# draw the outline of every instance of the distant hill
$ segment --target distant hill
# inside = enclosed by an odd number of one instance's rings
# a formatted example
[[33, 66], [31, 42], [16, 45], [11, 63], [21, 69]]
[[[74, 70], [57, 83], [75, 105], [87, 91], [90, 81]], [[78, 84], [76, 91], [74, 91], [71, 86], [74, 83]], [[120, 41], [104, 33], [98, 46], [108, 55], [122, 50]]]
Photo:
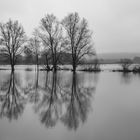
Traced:
[[98, 58], [101, 59], [122, 59], [127, 58], [128, 59], [132, 59], [136, 57], [140, 57], [140, 53], [101, 53], [103, 54], [99, 53], [101, 54], [97, 54]]
[[[100, 63], [104, 64], [108, 64], [119, 63], [121, 59], [130, 59], [135, 63], [139, 63], [140, 65], [140, 53], [105, 53], [101, 54], [97, 54], [97, 58], [98, 58]], [[36, 59], [35, 57], [27, 56], [26, 57], [21, 55], [18, 59], [17, 64], [35, 64]], [[72, 57], [71, 59], [71, 54], [66, 53], [62, 53], [61, 56], [60, 60], [60, 64], [70, 64]], [[81, 64], [93, 64], [94, 62], [94, 58], [95, 60], [96, 56], [92, 57], [87, 57], [81, 61]], [[3, 64], [9, 64], [9, 60], [6, 58], [5, 58], [3, 54], [0, 54], [0, 62], [1, 66]], [[40, 58], [39, 56], [39, 64], [43, 64], [46, 63], [46, 59], [45, 56], [41, 56]]]
[[[121, 59], [130, 59], [134, 62], [132, 63], [140, 63], [140, 53], [101, 53], [103, 54], [99, 53], [101, 54], [97, 54], [97, 58], [98, 58], [100, 63], [104, 63], [107, 64], [105, 63], [110, 64], [115, 63], [119, 63]], [[90, 57], [87, 61], [90, 63], [92, 63], [94, 58], [96, 57]]]

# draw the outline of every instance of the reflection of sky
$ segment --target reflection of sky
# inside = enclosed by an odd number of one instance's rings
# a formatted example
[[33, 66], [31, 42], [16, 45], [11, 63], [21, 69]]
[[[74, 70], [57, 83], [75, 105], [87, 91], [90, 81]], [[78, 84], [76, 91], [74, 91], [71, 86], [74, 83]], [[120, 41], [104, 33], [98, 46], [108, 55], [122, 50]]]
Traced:
[[[139, 140], [140, 138], [139, 129], [140, 131], [140, 101], [139, 86], [140, 80], [140, 76], [131, 74], [129, 83], [125, 82], [121, 83], [124, 77], [119, 73], [106, 72], [96, 73], [78, 72], [79, 79], [79, 85], [84, 85], [84, 87], [95, 87], [96, 94], [92, 97], [91, 103], [93, 111], [90, 112], [85, 123], [80, 123], [79, 127], [76, 131], [69, 131], [66, 126], [64, 126], [60, 119], [55, 126], [50, 129], [43, 127], [44, 125], [40, 123], [41, 119], [39, 113], [43, 110], [47, 110], [46, 103], [44, 104], [39, 112], [35, 112], [37, 108], [41, 105], [39, 101], [37, 104], [27, 102], [24, 111], [17, 121], [13, 121], [12, 120], [10, 124], [5, 118], [0, 118], [0, 139], [5, 140], [5, 139], [16, 140], [20, 139], [21, 140], [29, 139], [31, 140], [36, 139], [45, 140], [43, 139], [56, 140], [63, 140], [67, 139], [69, 140], [74, 139], [79, 140], [83, 139], [92, 140], [119, 140]], [[22, 71], [17, 71], [16, 74], [20, 80], [20, 84], [24, 83], [27, 87], [28, 83], [32, 84], [36, 83], [35, 72], [25, 71], [22, 75]], [[59, 85], [67, 85], [68, 92], [70, 91], [72, 76], [71, 72], [66, 72], [62, 71], [58, 72], [58, 76], [61, 80], [57, 84], [57, 89]], [[39, 73], [39, 83], [38, 89], [40, 97], [40, 102], [43, 98], [43, 95], [49, 95], [46, 91], [42, 92], [44, 87], [44, 83], [46, 79], [45, 72], [41, 71]], [[0, 81], [6, 81], [6, 75], [11, 73], [8, 71], [1, 71], [0, 76]], [[62, 115], [60, 110], [60, 114], [60, 118], [67, 110], [66, 105], [62, 104]], [[48, 84], [50, 88], [52, 84]], [[61, 102], [57, 102], [61, 106]], [[50, 74], [50, 81], [52, 81]], [[67, 106], [70, 104], [67, 102]], [[59, 94], [59, 92], [56, 93]]]

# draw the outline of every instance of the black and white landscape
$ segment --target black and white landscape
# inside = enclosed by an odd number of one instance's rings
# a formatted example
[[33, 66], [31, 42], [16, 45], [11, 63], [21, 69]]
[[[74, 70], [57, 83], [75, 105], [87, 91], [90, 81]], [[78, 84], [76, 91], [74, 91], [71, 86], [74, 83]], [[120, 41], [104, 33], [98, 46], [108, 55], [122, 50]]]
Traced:
[[12, 0], [0, 0], [0, 140], [94, 140], [140, 140], [140, 95], [139, 93], [140, 89], [140, 29], [140, 0], [88, 0], [84, 1], [76, 0]]

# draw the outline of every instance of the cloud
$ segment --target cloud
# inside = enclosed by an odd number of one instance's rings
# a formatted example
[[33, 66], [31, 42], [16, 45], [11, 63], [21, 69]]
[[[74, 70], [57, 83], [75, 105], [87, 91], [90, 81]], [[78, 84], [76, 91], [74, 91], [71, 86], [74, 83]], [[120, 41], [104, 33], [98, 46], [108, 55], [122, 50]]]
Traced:
[[25, 10], [26, 12], [26, 0], [22, 1], [24, 0], [0, 0], [0, 10], [1, 14], [20, 14], [24, 12]]
[[93, 36], [97, 52], [101, 52], [132, 51], [140, 51], [140, 40], [139, 42], [140, 30], [140, 1], [138, 0], [0, 0], [0, 21], [4, 21], [8, 19], [8, 18], [17, 19], [22, 23], [25, 28], [28, 35], [30, 35], [34, 28], [38, 26], [41, 18], [48, 13], [52, 13], [61, 19], [69, 13], [75, 11], [79, 13], [81, 17], [85, 17], [88, 20], [90, 27], [93, 31]]

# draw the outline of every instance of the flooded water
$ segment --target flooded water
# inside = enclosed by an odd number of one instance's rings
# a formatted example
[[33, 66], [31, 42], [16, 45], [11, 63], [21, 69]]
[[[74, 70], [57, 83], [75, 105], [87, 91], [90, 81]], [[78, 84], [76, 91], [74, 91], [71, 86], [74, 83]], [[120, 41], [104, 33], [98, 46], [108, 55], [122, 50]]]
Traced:
[[127, 74], [119, 73], [115, 72], [115, 73], [106, 71], [98, 73], [78, 72], [74, 74], [70, 71], [60, 71], [56, 73], [41, 71], [27, 71], [19, 69], [13, 73], [9, 70], [1, 70], [0, 73], [0, 140], [45, 140], [43, 139], [52, 140], [122, 140], [140, 140], [140, 75], [135, 75], [131, 73]]

